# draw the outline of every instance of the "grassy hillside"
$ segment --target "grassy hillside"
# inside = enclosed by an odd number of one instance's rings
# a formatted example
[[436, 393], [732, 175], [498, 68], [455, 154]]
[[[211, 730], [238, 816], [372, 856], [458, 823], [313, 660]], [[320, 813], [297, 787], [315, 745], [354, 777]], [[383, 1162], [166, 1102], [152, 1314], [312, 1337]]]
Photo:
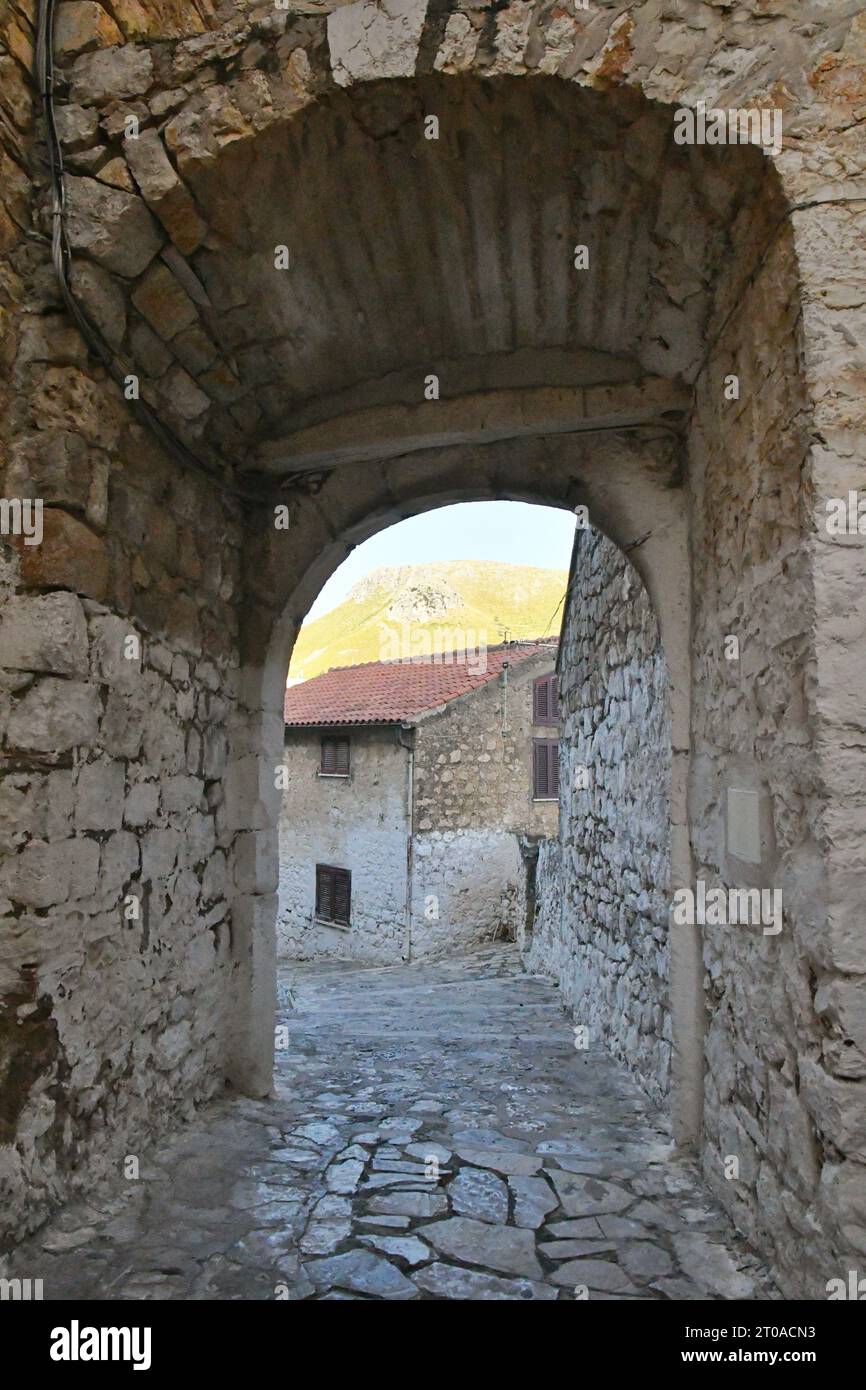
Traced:
[[416, 566], [378, 568], [356, 584], [342, 604], [303, 627], [294, 651], [289, 676], [291, 683], [310, 678], [332, 668], [424, 652], [425, 633], [434, 650], [455, 650], [468, 642], [495, 645], [506, 639], [558, 635], [567, 572], [484, 561], [459, 561]]

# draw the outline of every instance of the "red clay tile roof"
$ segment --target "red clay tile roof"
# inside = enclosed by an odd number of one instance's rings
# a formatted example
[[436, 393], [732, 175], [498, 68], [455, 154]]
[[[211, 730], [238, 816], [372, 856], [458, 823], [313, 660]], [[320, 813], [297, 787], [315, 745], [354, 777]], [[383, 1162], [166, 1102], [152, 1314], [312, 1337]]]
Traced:
[[438, 707], [488, 682], [500, 674], [506, 661], [513, 666], [547, 649], [554, 658], [557, 644], [555, 639], [537, 639], [487, 648], [486, 662], [480, 661], [478, 653], [447, 653], [435, 660], [377, 662], [332, 670], [287, 689], [284, 708], [286, 725], [294, 726], [313, 725], [403, 723], [424, 712]]

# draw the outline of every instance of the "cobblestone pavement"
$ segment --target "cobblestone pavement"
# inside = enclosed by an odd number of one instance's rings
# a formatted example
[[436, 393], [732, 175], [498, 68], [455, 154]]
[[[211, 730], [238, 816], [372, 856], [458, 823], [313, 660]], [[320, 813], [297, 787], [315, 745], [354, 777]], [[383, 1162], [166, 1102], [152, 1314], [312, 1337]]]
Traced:
[[45, 1298], [164, 1299], [569, 1299], [698, 1299], [778, 1297], [763, 1268], [709, 1198], [693, 1165], [673, 1156], [663, 1124], [616, 1065], [600, 1051], [577, 1052], [554, 986], [523, 973], [513, 947], [494, 947], [446, 963], [367, 969], [346, 965], [292, 966], [281, 985], [289, 1046], [280, 1051], [274, 1100], [222, 1099], [143, 1162], [140, 1180], [64, 1211], [17, 1252], [8, 1273], [44, 1279]]

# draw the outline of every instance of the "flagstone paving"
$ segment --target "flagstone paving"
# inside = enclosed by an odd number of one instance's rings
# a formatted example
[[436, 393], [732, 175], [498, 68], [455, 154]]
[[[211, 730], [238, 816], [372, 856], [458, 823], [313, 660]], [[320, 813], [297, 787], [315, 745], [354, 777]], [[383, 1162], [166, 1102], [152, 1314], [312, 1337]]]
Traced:
[[625, 1073], [601, 1051], [577, 1051], [555, 987], [523, 973], [514, 947], [498, 946], [443, 963], [370, 969], [341, 964], [290, 967], [280, 988], [289, 1045], [278, 1052], [274, 1099], [258, 1102], [227, 1096], [144, 1160], [140, 1179], [64, 1210], [11, 1258], [6, 1274], [43, 1279], [46, 1299], [675, 1299], [778, 1298], [764, 1266], [732, 1229], [690, 1162], [673, 1155], [663, 1118], [648, 1106]]

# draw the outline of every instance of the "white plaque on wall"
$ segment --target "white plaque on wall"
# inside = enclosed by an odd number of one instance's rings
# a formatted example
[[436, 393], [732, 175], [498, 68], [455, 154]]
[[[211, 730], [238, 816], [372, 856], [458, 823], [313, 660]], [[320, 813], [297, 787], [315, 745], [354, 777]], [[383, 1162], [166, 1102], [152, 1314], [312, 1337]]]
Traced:
[[746, 863], [761, 864], [760, 804], [759, 793], [750, 790], [727, 788], [727, 804], [726, 829], [728, 854]]

